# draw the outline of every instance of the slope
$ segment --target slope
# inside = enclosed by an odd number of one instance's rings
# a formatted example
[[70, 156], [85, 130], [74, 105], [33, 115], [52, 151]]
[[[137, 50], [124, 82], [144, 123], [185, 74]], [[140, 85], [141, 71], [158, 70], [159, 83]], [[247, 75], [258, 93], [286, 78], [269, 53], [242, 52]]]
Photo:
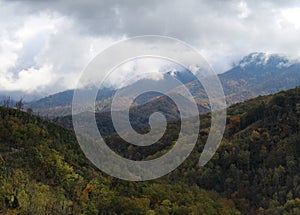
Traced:
[[196, 185], [190, 187], [182, 182], [170, 183], [164, 180], [157, 180], [150, 182], [142, 182], [138, 183], [122, 181], [112, 178], [95, 169], [83, 155], [71, 131], [32, 115], [17, 110], [0, 107], [0, 213], [9, 214], [135, 214], [188, 214], [192, 213], [223, 214], [239, 214], [232, 201], [223, 198], [214, 191], [205, 191]]

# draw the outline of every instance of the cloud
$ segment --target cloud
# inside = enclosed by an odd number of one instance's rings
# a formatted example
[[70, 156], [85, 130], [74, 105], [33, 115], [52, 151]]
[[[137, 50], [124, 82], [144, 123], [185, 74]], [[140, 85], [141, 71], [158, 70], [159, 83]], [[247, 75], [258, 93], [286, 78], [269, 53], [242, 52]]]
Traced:
[[30, 68], [26, 70], [21, 70], [17, 75], [17, 77], [7, 76], [4, 78], [0, 79], [0, 86], [4, 86], [4, 90], [9, 91], [17, 91], [21, 90], [29, 92], [32, 92], [38, 89], [42, 89], [46, 86], [51, 83], [51, 78], [49, 78], [53, 75], [51, 72], [51, 68], [44, 66], [46, 67], [43, 67], [38, 69]]
[[87, 34], [81, 34], [73, 20], [54, 11], [48, 11], [36, 13], [31, 13], [27, 7], [24, 7], [24, 14], [14, 15], [20, 5], [16, 4], [6, 4], [0, 2], [0, 20], [0, 92], [3, 93], [16, 91], [23, 92], [23, 94], [33, 93], [43, 95], [75, 87], [80, 73], [92, 58], [101, 50], [116, 40], [108, 37], [94, 37]]
[[112, 87], [117, 89], [132, 84], [140, 79], [159, 80], [163, 79], [164, 76], [161, 70], [161, 68], [167, 65], [173, 66], [173, 62], [167, 61], [163, 59], [147, 57], [148, 58], [139, 58], [128, 61], [122, 64], [117, 66], [117, 68], [111, 72], [107, 78], [104, 83], [106, 87]]
[[[92, 58], [99, 52], [114, 42], [122, 38], [140, 35], [151, 34], [170, 36], [183, 40], [197, 48], [217, 72], [223, 72], [245, 55], [251, 52], [258, 51], [270, 53], [282, 53], [294, 57], [300, 57], [300, 51], [298, 47], [300, 43], [300, 21], [299, 17], [300, 5], [299, 1], [294, 0], [280, 1], [261, 1], [257, 0], [251, 1], [236, 0], [222, 1], [215, 0], [207, 1], [190, 0], [184, 1], [176, 0], [157, 1], [124, 1], [118, 0], [110, 1], [92, 0], [87, 2], [78, 0], [54, 1], [37, 1], [33, 0], [11, 1], [0, 0], [0, 91], [16, 89], [27, 91], [36, 91], [41, 90], [48, 93], [74, 87], [80, 73]], [[23, 85], [8, 88], [8, 83], [17, 85], [25, 77], [19, 74], [25, 71], [29, 74], [37, 74], [47, 68], [49, 81], [42, 86], [38, 83], [30, 83], [30, 88]]]

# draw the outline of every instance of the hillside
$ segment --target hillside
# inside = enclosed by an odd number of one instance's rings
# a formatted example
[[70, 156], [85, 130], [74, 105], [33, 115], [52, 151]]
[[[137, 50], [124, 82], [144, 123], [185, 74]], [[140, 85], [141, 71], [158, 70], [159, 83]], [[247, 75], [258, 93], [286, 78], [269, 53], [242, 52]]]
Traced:
[[[133, 105], [130, 110], [130, 117], [131, 124], [135, 130], [144, 130], [149, 128], [148, 120], [150, 115], [155, 111], [163, 113], [169, 122], [177, 121], [181, 117], [175, 103], [167, 96], [161, 96], [151, 100], [143, 104], [139, 105]], [[100, 131], [103, 136], [108, 136], [114, 133], [115, 131], [112, 124], [110, 107], [108, 104], [106, 107], [109, 111], [103, 111], [95, 113], [97, 123]], [[72, 121], [72, 116], [70, 115], [65, 116], [57, 117], [50, 120], [65, 127], [71, 129], [73, 128]], [[210, 110], [198, 104], [198, 109], [200, 113], [206, 113]], [[189, 103], [186, 104], [184, 109], [186, 113], [191, 113]]]
[[81, 152], [72, 132], [64, 128], [29, 114], [15, 110], [0, 107], [0, 214], [110, 214], [188, 214], [192, 213], [225, 214], [238, 214], [233, 202], [222, 197], [213, 191], [206, 191], [195, 185], [191, 186], [179, 181], [171, 183], [165, 180], [157, 180], [150, 182], [144, 182], [136, 183], [117, 180], [101, 173], [91, 165]]
[[[259, 212], [262, 214], [300, 214], [300, 179], [299, 175], [300, 167], [300, 126], [299, 122], [300, 116], [300, 88], [298, 88], [270, 96], [260, 97], [232, 106], [228, 111], [228, 123], [225, 136], [220, 147], [214, 157], [205, 167], [197, 168], [190, 168], [197, 160], [200, 154], [195, 152], [194, 160], [191, 158], [189, 165], [183, 165], [181, 170], [176, 170], [175, 178], [183, 175], [188, 183], [196, 183], [201, 187], [208, 189], [212, 189], [222, 193], [233, 200], [244, 214], [256, 214]], [[200, 146], [196, 151], [202, 151]]]
[[[300, 214], [300, 178], [298, 173], [300, 169], [300, 132], [300, 126], [299, 122], [300, 116], [300, 87], [292, 90], [280, 92], [274, 95], [259, 97], [233, 106], [228, 109], [228, 122], [224, 138], [217, 152], [209, 163], [203, 167], [198, 167], [197, 163], [209, 130], [209, 114], [201, 116], [202, 128], [198, 142], [193, 152], [189, 157], [180, 167], [163, 179], [169, 181], [183, 181], [190, 185], [196, 184], [202, 188], [216, 191], [233, 200], [240, 211], [244, 214]], [[151, 159], [166, 153], [176, 139], [180, 123], [169, 123], [169, 129], [158, 143], [148, 147], [135, 147], [121, 140], [118, 135], [112, 135], [107, 139], [111, 148], [126, 157], [137, 160]]]
[[[200, 214], [239, 214], [236, 208], [243, 214], [300, 214], [300, 179], [299, 175], [300, 167], [300, 123], [300, 87], [287, 91], [283, 91], [274, 95], [262, 96], [233, 106], [228, 109], [228, 123], [224, 137], [220, 147], [210, 162], [203, 167], [196, 166], [209, 130], [209, 114], [201, 116], [202, 127], [197, 145], [186, 161], [177, 169], [160, 179], [148, 182], [127, 182], [114, 179], [103, 174], [92, 166], [83, 156], [76, 143], [72, 132], [54, 124], [28, 114], [11, 109], [1, 108], [0, 128], [1, 152], [1, 206], [2, 210], [16, 211], [25, 210], [37, 215], [39, 211], [51, 210], [54, 215], [62, 210], [77, 214], [81, 213], [94, 214], [98, 212], [111, 211], [126, 214], [154, 214], [153, 210], [158, 214], [189, 214], [196, 211]], [[124, 142], [115, 134], [107, 137], [108, 145], [118, 153], [125, 157], [136, 160], [152, 159], [164, 153], [171, 147], [179, 129], [180, 122], [168, 123], [169, 128], [162, 139], [152, 146], [142, 147], [136, 147]]]

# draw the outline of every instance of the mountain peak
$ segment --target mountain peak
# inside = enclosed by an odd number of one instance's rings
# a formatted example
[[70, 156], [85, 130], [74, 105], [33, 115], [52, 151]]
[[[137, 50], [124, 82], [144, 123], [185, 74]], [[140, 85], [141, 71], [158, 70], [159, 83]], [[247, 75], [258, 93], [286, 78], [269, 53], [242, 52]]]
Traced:
[[178, 79], [180, 82], [184, 84], [192, 81], [196, 79], [196, 78], [191, 71], [190, 71], [186, 69], [182, 70], [172, 69], [165, 73], [165, 74], [173, 77]]
[[238, 66], [242, 68], [249, 67], [263, 67], [261, 66], [268, 67], [288, 67], [291, 63], [289, 59], [286, 56], [278, 54], [272, 54], [260, 52], [254, 52], [246, 56], [239, 62]]
[[176, 69], [171, 69], [171, 70], [167, 72], [167, 74], [172, 76], [175, 77], [177, 76], [179, 71]]

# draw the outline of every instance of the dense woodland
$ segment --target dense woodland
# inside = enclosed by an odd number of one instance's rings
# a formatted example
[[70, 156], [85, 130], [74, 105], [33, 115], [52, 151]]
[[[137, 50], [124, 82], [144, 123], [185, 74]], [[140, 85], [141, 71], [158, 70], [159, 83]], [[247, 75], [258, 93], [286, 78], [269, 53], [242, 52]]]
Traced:
[[172, 183], [166, 180], [157, 180], [149, 182], [126, 182], [105, 175], [95, 168], [83, 155], [73, 133], [69, 130], [30, 114], [14, 109], [1, 107], [0, 124], [1, 155], [0, 160], [0, 213], [15, 214], [141, 214], [201, 214], [205, 213], [216, 214], [239, 214], [232, 201], [225, 198], [213, 191], [205, 191], [195, 184], [191, 187], [186, 183], [179, 181]]
[[[132, 182], [122, 181], [108, 176], [95, 168], [83, 155], [72, 131], [28, 113], [5, 107], [0, 107], [0, 213], [15, 214], [300, 214], [300, 132], [300, 87], [273, 95], [256, 98], [233, 106], [228, 109], [227, 129], [221, 145], [211, 161], [203, 167], [197, 165], [198, 160], [209, 131], [209, 114], [201, 116], [201, 130], [197, 145], [192, 153], [180, 167], [171, 173], [159, 179], [145, 182]], [[173, 145], [181, 122], [168, 123], [168, 130], [160, 141], [149, 148], [136, 147], [124, 142], [115, 134], [108, 136], [107, 140], [110, 147], [123, 156], [138, 160], [150, 159], [166, 152]]]

